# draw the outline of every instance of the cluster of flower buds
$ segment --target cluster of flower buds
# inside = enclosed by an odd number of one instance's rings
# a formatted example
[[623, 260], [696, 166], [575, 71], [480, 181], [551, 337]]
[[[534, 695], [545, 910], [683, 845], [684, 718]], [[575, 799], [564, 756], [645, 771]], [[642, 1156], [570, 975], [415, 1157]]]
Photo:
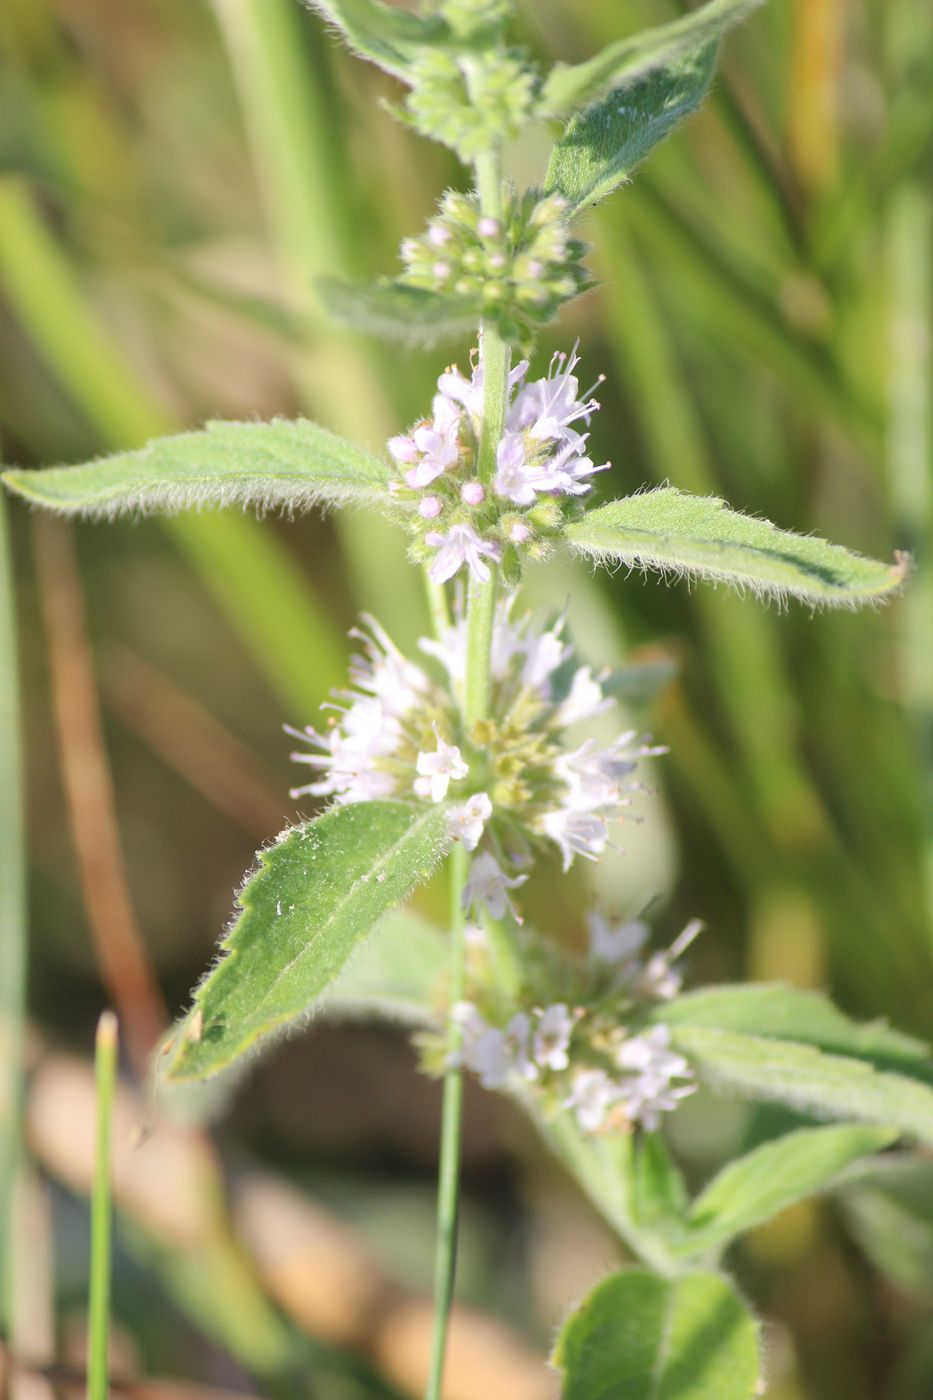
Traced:
[[482, 64], [471, 64], [469, 84], [466, 74], [467, 65], [458, 61], [459, 55], [443, 49], [423, 50], [412, 65], [410, 75], [411, 89], [406, 102], [407, 112], [414, 126], [420, 133], [453, 149], [465, 163], [515, 137], [533, 114], [537, 80], [537, 73], [520, 53], [499, 48], [485, 51]]
[[484, 316], [495, 318], [506, 340], [520, 342], [525, 332], [552, 321], [562, 304], [591, 285], [582, 261], [587, 245], [569, 235], [565, 218], [568, 202], [558, 193], [545, 195], [533, 190], [509, 201], [502, 220], [482, 215], [475, 196], [448, 191], [424, 236], [404, 240], [400, 251], [405, 267], [400, 282], [433, 291], [450, 293], [475, 304]]
[[640, 784], [633, 779], [640, 759], [661, 752], [632, 730], [608, 744], [568, 742], [567, 730], [610, 709], [616, 702], [603, 693], [605, 677], [574, 663], [572, 649], [562, 636], [562, 619], [547, 629], [535, 629], [529, 616], [512, 621], [510, 599], [497, 605], [491, 652], [492, 718], [465, 727], [458, 702], [466, 675], [467, 628], [461, 616], [439, 638], [423, 639], [420, 645], [436, 672], [407, 659], [372, 618], [366, 619], [368, 630], [355, 632], [363, 647], [351, 664], [352, 688], [336, 694], [331, 723], [322, 734], [312, 728], [288, 731], [311, 748], [292, 757], [316, 770], [314, 780], [291, 794], [329, 797], [339, 804], [387, 798], [450, 803], [450, 835], [476, 854], [464, 894], [464, 908], [475, 916], [518, 916], [510, 893], [523, 884], [534, 850], [556, 845], [566, 870], [577, 856], [598, 860], [610, 844], [609, 822], [623, 819]]
[[581, 394], [575, 372], [578, 361], [575, 349], [570, 355], [555, 354], [546, 377], [526, 383], [528, 364], [522, 360], [510, 373], [504, 432], [497, 446], [495, 475], [485, 484], [475, 473], [483, 408], [484, 369], [481, 356], [468, 379], [453, 367], [440, 376], [430, 418], [387, 442], [400, 476], [389, 486], [399, 504], [407, 508], [407, 521], [413, 535], [412, 558], [427, 563], [434, 583], [444, 583], [464, 567], [481, 582], [489, 577], [488, 561], [502, 563], [506, 584], [515, 585], [520, 578], [522, 557], [542, 558], [575, 501], [590, 491], [594, 475], [608, 468], [609, 462], [597, 466], [587, 454], [588, 425], [599, 406], [590, 389]]
[[[627, 1019], [644, 1006], [674, 997], [681, 988], [681, 972], [673, 965], [700, 931], [699, 923], [691, 922], [670, 948], [641, 960], [638, 955], [647, 939], [647, 927], [639, 921], [615, 925], [596, 915], [590, 921], [590, 950], [585, 965], [569, 971], [567, 980], [581, 995], [581, 1004], [572, 1006], [565, 1001], [513, 1011], [506, 1017], [486, 1014], [473, 1000], [456, 1003], [450, 1013], [460, 1029], [461, 1047], [452, 1060], [477, 1075], [485, 1088], [535, 1096], [546, 1115], [569, 1109], [585, 1133], [626, 1129], [638, 1123], [648, 1131], [656, 1131], [662, 1114], [671, 1111], [696, 1088], [687, 1060], [671, 1048], [669, 1029], [661, 1023], [635, 1034], [620, 1022], [620, 1010]], [[606, 974], [614, 991], [607, 999]]]
[[447, 23], [453, 32], [462, 37], [471, 39], [502, 28], [512, 18], [515, 7], [515, 0], [442, 0], [438, 6], [438, 13]]

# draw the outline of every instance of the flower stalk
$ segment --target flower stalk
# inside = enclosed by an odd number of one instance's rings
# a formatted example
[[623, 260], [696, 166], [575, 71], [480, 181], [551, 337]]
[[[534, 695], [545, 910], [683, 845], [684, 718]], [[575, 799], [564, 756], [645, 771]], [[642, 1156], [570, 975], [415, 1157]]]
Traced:
[[[453, 1017], [448, 1018], [447, 1066], [444, 1081], [438, 1176], [438, 1196], [434, 1294], [434, 1320], [431, 1366], [425, 1400], [440, 1400], [450, 1316], [455, 1286], [462, 1126], [463, 1071], [460, 1060], [462, 1029]], [[486, 582], [471, 578], [468, 593], [466, 671], [463, 701], [464, 723], [469, 726], [488, 717], [491, 688], [491, 652], [497, 593], [497, 568], [492, 564]], [[482, 420], [476, 472], [481, 482], [490, 482], [495, 475], [497, 449], [504, 430], [511, 349], [488, 321], [481, 328], [484, 371]], [[467, 854], [458, 842], [451, 855], [451, 945], [450, 1006], [462, 1000], [465, 991], [466, 949], [463, 896], [467, 875]], [[497, 219], [501, 210], [501, 179], [498, 155], [490, 154], [479, 157], [474, 168], [483, 216]]]

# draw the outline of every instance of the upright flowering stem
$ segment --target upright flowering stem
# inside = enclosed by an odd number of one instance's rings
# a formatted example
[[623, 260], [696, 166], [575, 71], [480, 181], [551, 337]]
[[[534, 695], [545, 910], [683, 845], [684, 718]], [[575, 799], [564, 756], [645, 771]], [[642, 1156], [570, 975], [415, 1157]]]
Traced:
[[[430, 1371], [424, 1400], [440, 1400], [450, 1311], [453, 1299], [456, 1266], [463, 1083], [463, 1070], [458, 1066], [447, 1068], [444, 1079], [440, 1143], [434, 1288], [434, 1322]], [[462, 894], [467, 875], [468, 856], [462, 844], [456, 843], [450, 857], [451, 906], [450, 911], [451, 956], [449, 996], [451, 1006], [463, 999], [465, 990], [465, 948]], [[462, 1046], [462, 1028], [452, 1016], [448, 1024], [447, 1048], [449, 1061], [456, 1061]]]
[[[448, 1066], [444, 1081], [439, 1166], [437, 1229], [434, 1296], [435, 1310], [431, 1365], [425, 1400], [441, 1400], [448, 1327], [455, 1282], [462, 1114], [463, 1072], [457, 1060], [462, 1046], [462, 1029], [452, 1016], [448, 1025]], [[488, 717], [491, 685], [490, 663], [497, 590], [497, 569], [492, 565], [487, 583], [471, 579], [468, 593], [466, 670], [463, 703], [464, 722], [469, 725]], [[504, 431], [511, 349], [488, 319], [481, 327], [484, 372], [482, 420], [476, 471], [483, 482], [491, 481], [496, 471], [496, 450]], [[462, 896], [467, 876], [467, 854], [459, 842], [451, 855], [451, 939], [450, 1006], [464, 998], [466, 958]], [[501, 169], [497, 151], [479, 156], [474, 167], [482, 214], [492, 218], [502, 217]]]

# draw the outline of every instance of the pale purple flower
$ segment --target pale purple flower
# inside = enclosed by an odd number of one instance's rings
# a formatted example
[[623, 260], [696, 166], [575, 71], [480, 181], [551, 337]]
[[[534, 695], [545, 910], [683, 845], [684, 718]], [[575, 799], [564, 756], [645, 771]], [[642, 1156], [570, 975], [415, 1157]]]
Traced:
[[582, 420], [588, 426], [592, 413], [600, 407], [589, 393], [579, 398], [579, 383], [573, 372], [579, 362], [576, 344], [568, 356], [560, 352], [553, 356], [547, 377], [526, 384], [514, 401], [509, 423], [527, 430], [532, 438], [544, 441], [555, 441], [567, 444], [579, 444], [581, 438], [571, 425]]
[[594, 717], [612, 707], [615, 702], [611, 697], [605, 697], [599, 680], [593, 676], [591, 666], [581, 666], [574, 674], [568, 694], [558, 707], [556, 719], [563, 726], [568, 726]]
[[609, 1110], [620, 1098], [619, 1086], [602, 1069], [582, 1069], [573, 1076], [570, 1095], [563, 1101], [563, 1106], [573, 1111], [581, 1128], [586, 1132], [595, 1132], [602, 1126]]
[[420, 458], [405, 475], [405, 482], [414, 489], [420, 489], [428, 485], [457, 463], [460, 451], [459, 434], [459, 413], [446, 397], [437, 394], [433, 404], [433, 422], [420, 424], [410, 436]]
[[601, 964], [612, 967], [637, 962], [637, 956], [648, 941], [650, 932], [648, 924], [640, 920], [611, 923], [600, 911], [591, 911], [587, 916], [589, 939], [589, 961], [594, 964]]
[[414, 783], [415, 792], [422, 797], [430, 797], [436, 804], [446, 798], [450, 782], [459, 780], [468, 775], [469, 767], [462, 757], [459, 747], [447, 743], [440, 735], [435, 724], [434, 730], [437, 742], [436, 752], [419, 752], [416, 762], [417, 777]]
[[613, 815], [612, 809], [622, 809], [631, 804], [625, 793], [641, 790], [641, 785], [627, 780], [636, 769], [641, 758], [657, 756], [666, 752], [664, 746], [651, 746], [644, 737], [630, 729], [609, 745], [602, 748], [592, 739], [586, 741], [580, 747], [557, 760], [555, 767], [567, 786], [566, 803], [571, 806], [586, 809], [596, 806], [607, 810], [609, 815]]
[[558, 1071], [566, 1070], [569, 1065], [569, 1045], [576, 1019], [565, 1003], [554, 1003], [538, 1013], [533, 1042], [533, 1054], [535, 1062], [543, 1069]]
[[467, 851], [474, 851], [482, 838], [486, 824], [492, 816], [492, 803], [487, 793], [481, 792], [472, 795], [466, 803], [453, 809], [449, 814], [448, 829], [452, 839], [460, 839]]
[[431, 684], [421, 668], [406, 659], [375, 620], [366, 616], [368, 631], [356, 629], [350, 634], [362, 642], [363, 650], [351, 658], [350, 677], [355, 689], [337, 693], [338, 703], [331, 706], [341, 717], [328, 732], [320, 734], [311, 726], [299, 731], [286, 725], [286, 731], [311, 746], [312, 752], [293, 753], [293, 761], [321, 770], [318, 780], [292, 790], [293, 798], [304, 795], [331, 796], [340, 804], [372, 800], [397, 794], [396, 780], [387, 765], [393, 759], [403, 739], [405, 721], [423, 700]]
[[474, 578], [479, 582], [487, 582], [491, 574], [486, 559], [498, 562], [501, 557], [501, 548], [495, 541], [482, 539], [472, 527], [466, 524], [454, 524], [446, 535], [438, 532], [429, 532], [425, 537], [426, 543], [438, 550], [429, 567], [430, 578], [436, 584], [442, 584], [454, 576], [465, 564]]
[[661, 1113], [673, 1111], [681, 1099], [695, 1091], [692, 1072], [686, 1059], [670, 1049], [670, 1032], [666, 1026], [659, 1025], [640, 1035], [625, 1039], [616, 1054], [616, 1063], [625, 1074], [621, 1084], [627, 1117], [633, 1122], [639, 1122], [648, 1132], [658, 1129]]
[[524, 643], [525, 658], [521, 675], [522, 684], [540, 693], [548, 694], [550, 677], [572, 654], [572, 647], [563, 641], [560, 634], [563, 623], [562, 619], [555, 627], [545, 632], [529, 635]]
[[521, 923], [519, 915], [507, 891], [517, 888], [527, 881], [528, 875], [507, 876], [494, 856], [489, 851], [482, 851], [474, 860], [463, 892], [462, 903], [466, 911], [484, 909], [492, 919], [503, 919], [507, 913]]
[[447, 1061], [454, 1067], [461, 1065], [477, 1074], [483, 1087], [490, 1089], [504, 1088], [510, 1083], [532, 1081], [538, 1076], [538, 1068], [529, 1056], [530, 1020], [525, 1012], [516, 1013], [504, 1029], [489, 1026], [473, 1003], [457, 1001], [451, 1009], [451, 1017], [460, 1028], [462, 1039], [461, 1049]]
[[703, 929], [703, 922], [695, 919], [689, 922], [667, 950], [653, 954], [635, 978], [633, 990], [639, 997], [654, 1000], [671, 1000], [680, 993], [683, 977], [682, 970], [673, 966]]
[[396, 461], [409, 466], [418, 460], [419, 452], [413, 438], [409, 435], [396, 435], [388, 440], [387, 446], [390, 453]]
[[561, 807], [545, 813], [541, 819], [541, 825], [545, 835], [557, 844], [561, 851], [564, 871], [569, 869], [576, 855], [580, 855], [591, 860], [597, 860], [603, 855], [608, 844], [608, 829], [602, 816], [590, 812]]

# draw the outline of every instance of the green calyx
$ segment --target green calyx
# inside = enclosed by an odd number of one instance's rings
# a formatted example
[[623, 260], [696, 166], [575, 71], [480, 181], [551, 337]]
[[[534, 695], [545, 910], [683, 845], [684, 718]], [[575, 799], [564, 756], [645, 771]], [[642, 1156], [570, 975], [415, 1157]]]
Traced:
[[457, 297], [479, 302], [485, 315], [520, 332], [512, 338], [526, 342], [537, 328], [552, 321], [564, 304], [592, 285], [583, 261], [588, 245], [570, 235], [566, 220], [567, 203], [560, 194], [544, 194], [534, 189], [507, 198], [502, 219], [483, 217], [476, 197], [449, 190], [424, 235], [404, 240], [401, 251], [405, 266], [399, 282], [434, 293], [452, 293]]
[[509, 23], [513, 16], [515, 7], [514, 0], [442, 0], [438, 7], [438, 15], [446, 21], [452, 32], [465, 41], [489, 43]]
[[538, 82], [537, 75], [520, 53], [500, 49], [478, 56], [468, 53], [457, 54], [441, 50], [420, 53], [411, 71], [411, 88], [405, 105], [414, 126], [423, 135], [450, 147], [466, 163], [514, 138], [532, 117]]

